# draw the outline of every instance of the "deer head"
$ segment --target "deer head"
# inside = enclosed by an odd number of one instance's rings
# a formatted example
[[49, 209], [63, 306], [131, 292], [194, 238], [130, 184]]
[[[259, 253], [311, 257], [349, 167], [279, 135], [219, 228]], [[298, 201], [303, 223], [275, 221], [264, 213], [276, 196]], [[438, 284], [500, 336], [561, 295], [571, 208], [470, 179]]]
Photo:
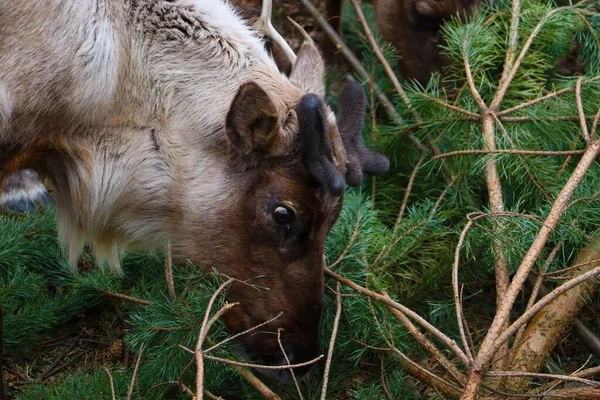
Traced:
[[[224, 319], [231, 333], [239, 333], [282, 313], [275, 321], [241, 337], [247, 357], [267, 364], [284, 365], [286, 361], [277, 341], [277, 329], [282, 328], [282, 343], [291, 363], [305, 362], [319, 355], [320, 322], [323, 310], [323, 267], [325, 239], [339, 215], [346, 186], [360, 186], [365, 173], [381, 175], [389, 169], [389, 161], [384, 157], [365, 148], [361, 134], [365, 114], [366, 98], [362, 87], [356, 83], [347, 84], [340, 93], [337, 119], [324, 101], [324, 63], [318, 50], [310, 39], [302, 45], [297, 57], [290, 57], [293, 66], [289, 79], [298, 91], [297, 100], [286, 113], [280, 113], [276, 104], [259, 84], [252, 82], [243, 83], [233, 101], [227, 119], [227, 132], [232, 156], [237, 163], [244, 166], [245, 194], [236, 211], [238, 221], [248, 221], [247, 225], [231, 228], [238, 230], [238, 237], [224, 264], [235, 266], [235, 271], [225, 266], [224, 272], [247, 283], [233, 283], [228, 295], [231, 300], [241, 303], [225, 315]], [[283, 145], [280, 138], [286, 136], [285, 129], [293, 130], [293, 145]], [[280, 381], [291, 382], [288, 370], [280, 370], [274, 374]], [[309, 367], [295, 370], [296, 376], [303, 375]], [[266, 288], [260, 290], [250, 284]]]

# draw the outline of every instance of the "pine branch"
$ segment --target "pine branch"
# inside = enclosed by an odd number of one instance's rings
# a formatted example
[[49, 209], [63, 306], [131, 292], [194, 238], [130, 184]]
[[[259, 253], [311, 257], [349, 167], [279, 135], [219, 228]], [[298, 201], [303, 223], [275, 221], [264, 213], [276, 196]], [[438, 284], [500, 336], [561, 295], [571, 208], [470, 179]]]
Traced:
[[[555, 201], [549, 214], [535, 239], [520, 265], [510, 285], [503, 301], [498, 308], [493, 321], [482, 343], [476, 358], [472, 361], [467, 385], [463, 399], [475, 399], [484, 376], [483, 369], [494, 356], [498, 349], [517, 331], [519, 327], [531, 318], [544, 306], [558, 295], [574, 286], [595, 275], [584, 274], [568, 283], [563, 285], [541, 300], [537, 304], [524, 314], [507, 329], [502, 329], [505, 325], [509, 314], [516, 298], [523, 286], [526, 278], [561, 216], [565, 210], [569, 200], [600, 150], [600, 142], [596, 141], [591, 143], [571, 176]], [[592, 271], [600, 275], [600, 267]], [[457, 289], [455, 286], [455, 298]]]
[[362, 294], [375, 299], [389, 306], [398, 310], [404, 314], [410, 317], [436, 337], [450, 347], [450, 348], [461, 361], [465, 365], [469, 365], [469, 361], [466, 355], [458, 346], [455, 341], [451, 339], [413, 311], [402, 305], [381, 294], [376, 293], [365, 288], [357, 284], [352, 281], [337, 274], [325, 267], [325, 274], [330, 277], [343, 284]]

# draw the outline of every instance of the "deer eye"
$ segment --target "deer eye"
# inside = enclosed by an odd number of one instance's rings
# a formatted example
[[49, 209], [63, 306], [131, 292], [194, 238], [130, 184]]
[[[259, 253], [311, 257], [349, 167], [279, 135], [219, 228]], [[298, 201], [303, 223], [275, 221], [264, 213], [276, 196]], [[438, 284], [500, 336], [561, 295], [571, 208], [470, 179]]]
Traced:
[[291, 223], [294, 220], [295, 216], [294, 211], [287, 207], [283, 206], [278, 206], [274, 209], [273, 213], [273, 217], [278, 223], [286, 225]]

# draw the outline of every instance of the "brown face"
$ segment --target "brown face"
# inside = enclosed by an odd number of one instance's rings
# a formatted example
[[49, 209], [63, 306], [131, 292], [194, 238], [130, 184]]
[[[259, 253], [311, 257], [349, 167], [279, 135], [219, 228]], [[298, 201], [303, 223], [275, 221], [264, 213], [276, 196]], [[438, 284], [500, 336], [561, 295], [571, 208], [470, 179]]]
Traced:
[[[224, 320], [232, 334], [242, 332], [281, 314], [277, 319], [255, 331], [244, 335], [240, 339], [248, 357], [254, 361], [271, 365], [283, 365], [287, 363], [277, 341], [277, 329], [282, 328], [281, 340], [290, 362], [294, 364], [311, 360], [319, 355], [319, 329], [323, 306], [323, 261], [325, 238], [339, 215], [343, 197], [330, 196], [308, 173], [302, 165], [297, 164], [293, 166], [280, 166], [256, 173], [253, 184], [249, 185], [244, 204], [240, 204], [240, 214], [244, 215], [243, 220], [252, 222], [243, 228], [244, 255], [232, 276], [249, 284], [234, 282], [228, 294], [228, 300], [241, 303], [225, 315]], [[285, 369], [277, 375], [284, 382], [289, 373]], [[302, 375], [308, 368], [295, 372]]]
[[[281, 339], [285, 354], [292, 364], [308, 361], [319, 355], [320, 324], [323, 308], [323, 262], [325, 239], [340, 213], [345, 185], [357, 186], [362, 182], [363, 172], [381, 174], [388, 169], [388, 159], [365, 149], [360, 137], [365, 107], [365, 97], [361, 85], [348, 85], [340, 94], [337, 127], [330, 116], [321, 96], [309, 93], [301, 96], [293, 108], [294, 150], [284, 155], [277, 149], [290, 112], [281, 116], [265, 91], [254, 82], [241, 85], [227, 117], [227, 135], [230, 147], [233, 180], [241, 192], [236, 202], [228, 211], [228, 218], [219, 223], [214, 232], [215, 252], [220, 249], [217, 261], [221, 272], [239, 280], [230, 287], [227, 300], [240, 303], [223, 316], [231, 334], [243, 332], [278, 316], [275, 320], [239, 337], [248, 359], [270, 365], [287, 365], [286, 360], [277, 339], [277, 331], [281, 329]], [[289, 370], [279, 370], [274, 375], [282, 382], [290, 382]], [[308, 371], [308, 367], [295, 371], [297, 377]]]

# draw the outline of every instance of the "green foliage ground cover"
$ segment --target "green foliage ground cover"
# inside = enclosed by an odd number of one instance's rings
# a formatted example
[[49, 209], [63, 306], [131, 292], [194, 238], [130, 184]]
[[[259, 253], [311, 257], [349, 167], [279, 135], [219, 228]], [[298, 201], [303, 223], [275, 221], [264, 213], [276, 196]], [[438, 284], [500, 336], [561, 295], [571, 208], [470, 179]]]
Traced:
[[[422, 155], [406, 137], [411, 132], [424, 142], [431, 136], [443, 153], [483, 148], [481, 125], [427, 98], [441, 99], [473, 112], [479, 112], [475, 101], [464, 85], [463, 42], [479, 93], [487, 103], [497, 89], [506, 53], [510, 4], [501, 1], [481, 9], [468, 25], [455, 21], [445, 26], [448, 55], [456, 61], [441, 86], [435, 76], [425, 89], [410, 83], [404, 84], [412, 104], [425, 122], [421, 124], [399, 98], [393, 100], [405, 124], [391, 126], [375, 102], [369, 105], [364, 139], [390, 156], [393, 165], [389, 175], [347, 193], [342, 212], [327, 241], [327, 261], [331, 264], [345, 251], [344, 259], [335, 269], [348, 278], [375, 291], [383, 290], [424, 316], [451, 337], [458, 340], [450, 281], [450, 270], [459, 234], [470, 212], [487, 212], [488, 204], [483, 169], [488, 156], [498, 160], [506, 211], [539, 217], [547, 214], [553, 200], [576, 166], [579, 157], [537, 157], [508, 154], [459, 156], [436, 161], [427, 155], [417, 174], [402, 221], [396, 224], [409, 177]], [[190, 397], [166, 382], [177, 381], [192, 357], [179, 346], [193, 347], [211, 294], [220, 280], [197, 265], [177, 265], [174, 271], [178, 300], [171, 302], [168, 298], [161, 256], [144, 252], [128, 255], [124, 261], [125, 278], [121, 279], [96, 267], [77, 274], [69, 269], [58, 246], [52, 212], [30, 215], [0, 217], [0, 300], [4, 309], [4, 350], [8, 367], [22, 366], [45, 340], [59, 334], [90, 308], [106, 314], [118, 306], [128, 323], [123, 337], [135, 355], [144, 348], [135, 395], [142, 399]], [[394, 399], [420, 398], [424, 390], [403, 372], [401, 365], [391, 353], [364, 346], [388, 347], [373, 316], [392, 334], [396, 346], [418, 360], [426, 357], [384, 307], [343, 287], [343, 310], [328, 389], [328, 399], [386, 399], [380, 366], [384, 366], [386, 388]], [[507, 93], [505, 109], [575, 85], [576, 77], [556, 75], [555, 66], [573, 50], [573, 43], [579, 43], [578, 59], [586, 68], [586, 80], [600, 75], [598, 44], [600, 16], [584, 5], [558, 13], [541, 29]], [[484, 330], [494, 314], [493, 286], [484, 283], [494, 278], [492, 243], [501, 242], [511, 269], [515, 269], [540, 227], [535, 218], [505, 218], [505, 237], [495, 237], [492, 232], [493, 218], [483, 219], [468, 237], [463, 253], [460, 281], [464, 283], [468, 317], [477, 316], [474, 327]], [[576, 105], [573, 90], [510, 114], [522, 118], [519, 122], [504, 121], [497, 135], [498, 149], [558, 150], [585, 149], [585, 145], [577, 119]], [[550, 270], [564, 268], [600, 228], [600, 165], [594, 164], [572, 199], [580, 199], [563, 216], [540, 260], [559, 242], [565, 242]], [[11, 388], [11, 395], [24, 400], [110, 398], [110, 380], [98, 362], [89, 372], [72, 367], [46, 381]], [[225, 398], [262, 398], [231, 367], [206, 361], [206, 389]], [[351, 8], [345, 8], [345, 40], [361, 57], [377, 83], [389, 94], [394, 90], [364, 39]], [[554, 2], [524, 1], [519, 42], [524, 43], [543, 15], [558, 6]], [[323, 349], [327, 348], [335, 314], [335, 281], [327, 280], [322, 340]], [[127, 368], [118, 363], [109, 365], [118, 399], [125, 398], [133, 370], [132, 361]], [[600, 79], [583, 84], [584, 114], [593, 116], [598, 110]], [[322, 379], [322, 365], [301, 386], [305, 399], [319, 398]], [[106, 291], [125, 294], [152, 302], [152, 306], [126, 302], [106, 295]], [[209, 342], [217, 343], [227, 336], [220, 322], [209, 333]], [[266, 380], [282, 398], [297, 398], [294, 387], [280, 387]], [[214, 355], [235, 357], [235, 346], [222, 346]], [[183, 382], [193, 388], [195, 367], [183, 374]], [[397, 55], [390, 45], [381, 44], [392, 65]], [[371, 7], [364, 5], [368, 18], [374, 21]], [[335, 105], [335, 91], [328, 100]]]

